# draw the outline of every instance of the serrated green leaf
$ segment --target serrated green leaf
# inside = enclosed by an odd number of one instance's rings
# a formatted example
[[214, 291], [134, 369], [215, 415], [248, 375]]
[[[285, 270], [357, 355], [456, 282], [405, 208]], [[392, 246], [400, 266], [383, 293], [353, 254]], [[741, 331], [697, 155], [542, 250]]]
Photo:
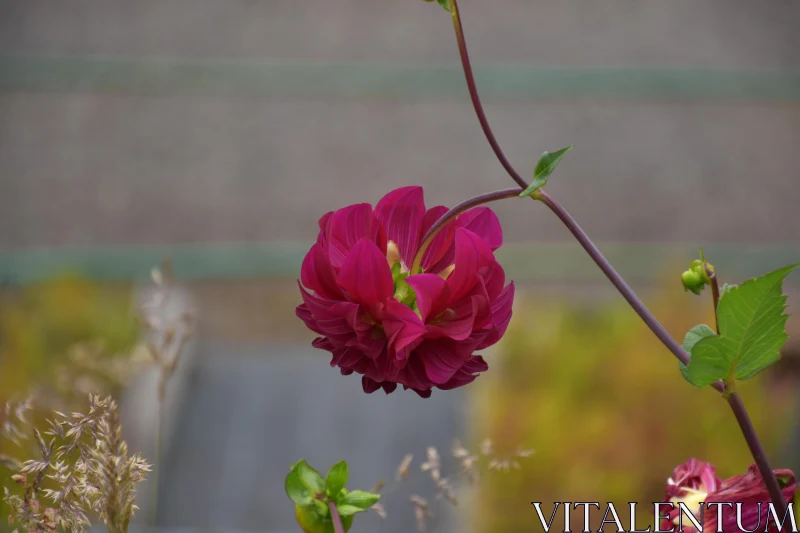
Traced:
[[342, 518], [354, 515], [356, 513], [365, 511], [365, 509], [352, 505], [342, 505], [337, 507], [339, 513]]
[[735, 284], [730, 284], [724, 283], [721, 289], [721, 296], [724, 295], [732, 289], [738, 286]]
[[574, 146], [568, 146], [554, 152], [544, 152], [536, 165], [532, 183], [518, 196], [523, 197], [532, 195], [535, 191], [544, 186], [547, 182], [550, 176], [563, 158]]
[[331, 498], [335, 500], [346, 484], [349, 476], [348, 467], [347, 463], [345, 461], [341, 461], [330, 468], [326, 477], [326, 494]]
[[780, 350], [788, 337], [785, 331], [785, 324], [788, 317], [784, 312], [786, 305], [786, 297], [782, 292], [782, 284], [785, 277], [799, 265], [794, 264], [760, 277], [749, 280], [738, 286], [729, 288], [720, 298], [717, 311], [720, 336], [708, 336], [697, 341], [692, 348], [692, 358], [687, 370], [687, 379], [698, 387], [706, 386], [719, 379], [748, 379], [780, 359]]
[[364, 491], [354, 490], [340, 498], [337, 504], [344, 505], [352, 505], [362, 509], [367, 509], [379, 501], [382, 495]]

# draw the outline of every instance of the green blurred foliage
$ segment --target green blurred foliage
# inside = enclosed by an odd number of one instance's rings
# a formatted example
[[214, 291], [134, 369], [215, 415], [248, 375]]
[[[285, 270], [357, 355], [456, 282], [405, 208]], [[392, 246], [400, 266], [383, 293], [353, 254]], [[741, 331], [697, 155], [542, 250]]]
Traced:
[[[663, 500], [665, 482], [674, 467], [693, 457], [714, 463], [722, 477], [743, 473], [753, 460], [728, 405], [716, 391], [691, 387], [681, 376], [678, 363], [625, 303], [602, 302], [581, 306], [567, 305], [563, 300], [543, 301], [525, 293], [515, 303], [515, 316], [502, 344], [489, 360], [493, 369], [478, 381], [474, 403], [477, 413], [476, 435], [491, 437], [499, 454], [510, 453], [520, 444], [536, 452], [516, 471], [488, 475], [481, 484], [476, 515], [478, 531], [510, 533], [527, 532], [541, 528], [531, 501], [541, 501], [547, 519], [555, 501], [583, 501], [614, 502], [627, 528], [629, 500], [646, 503], [652, 515], [651, 502]], [[774, 457], [791, 421], [791, 383], [771, 380], [768, 372], [740, 386], [740, 391], [761, 438]], [[682, 339], [687, 330], [698, 323], [714, 324], [710, 300], [692, 297], [671, 288], [645, 302], [675, 338]], [[572, 512], [572, 520], [582, 524], [582, 509]], [[563, 528], [563, 511], [559, 510], [554, 528]], [[653, 521], [641, 512], [639, 526]], [[596, 529], [603, 514], [593, 512]]]

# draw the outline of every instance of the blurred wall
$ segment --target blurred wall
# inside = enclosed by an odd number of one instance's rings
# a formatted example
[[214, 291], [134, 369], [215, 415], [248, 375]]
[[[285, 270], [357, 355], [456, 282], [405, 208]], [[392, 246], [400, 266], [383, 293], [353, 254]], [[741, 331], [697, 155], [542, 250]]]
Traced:
[[[348, 202], [377, 200], [389, 188], [410, 183], [426, 185], [429, 202], [452, 204], [466, 196], [511, 183], [492, 156], [473, 115], [460, 72], [448, 14], [421, 0], [368, 1], [89, 0], [25, 2], [2, 0], [0, 13], [0, 247], [310, 239], [319, 214]], [[800, 139], [799, 5], [789, 0], [757, 4], [744, 1], [642, 1], [466, 2], [462, 6], [464, 24], [491, 121], [511, 160], [526, 174], [543, 150], [576, 144], [551, 188], [599, 240], [797, 242], [795, 147]], [[510, 240], [546, 239], [568, 238], [549, 213], [512, 202], [498, 206]]]

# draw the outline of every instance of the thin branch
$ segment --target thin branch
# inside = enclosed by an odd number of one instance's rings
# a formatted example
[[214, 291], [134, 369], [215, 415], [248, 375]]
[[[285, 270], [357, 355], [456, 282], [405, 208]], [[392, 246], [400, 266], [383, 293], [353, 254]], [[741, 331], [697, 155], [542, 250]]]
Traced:
[[506, 171], [519, 186], [524, 189], [528, 186], [525, 181], [513, 167], [500, 147], [492, 131], [482, 106], [475, 82], [472, 68], [463, 32], [463, 27], [461, 21], [460, 12], [457, 4], [457, 0], [451, 0], [452, 4], [452, 17], [458, 43], [459, 51], [468, 89], [476, 114], [487, 140], [494, 152], [497, 158]]
[[503, 199], [512, 198], [517, 196], [525, 189], [516, 188], [505, 189], [479, 195], [462, 202], [452, 208], [435, 222], [422, 238], [420, 246], [415, 256], [411, 270], [412, 273], [418, 272], [423, 257], [426, 250], [438, 232], [442, 229], [452, 220], [461, 213], [480, 205]]

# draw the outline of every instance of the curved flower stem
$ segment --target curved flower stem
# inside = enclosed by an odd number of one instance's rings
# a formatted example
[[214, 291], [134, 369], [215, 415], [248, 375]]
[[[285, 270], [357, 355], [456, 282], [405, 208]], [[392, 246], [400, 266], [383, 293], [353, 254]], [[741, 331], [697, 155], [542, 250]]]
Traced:
[[415, 273], [419, 272], [422, 259], [426, 250], [438, 232], [442, 229], [451, 221], [460, 214], [468, 210], [480, 205], [503, 199], [517, 197], [525, 188], [516, 188], [505, 189], [479, 195], [462, 202], [452, 208], [435, 222], [422, 238], [420, 246], [415, 256], [410, 272]]
[[335, 503], [331, 500], [328, 500], [328, 504], [332, 519], [335, 533], [345, 533], [341, 518]]
[[[662, 343], [670, 350], [681, 363], [688, 364], [690, 359], [689, 355], [666, 330], [651, 313], [631, 288], [614, 268], [588, 236], [567, 211], [549, 195], [544, 190], [540, 190], [536, 193], [535, 197], [553, 211], [569, 230], [601, 270], [645, 323]], [[723, 392], [725, 388], [723, 382], [717, 382], [712, 385], [719, 391]]]
[[725, 395], [741, 429], [751, 453], [763, 479], [778, 516], [785, 517], [787, 506], [781, 488], [769, 462], [767, 456], [741, 398], [735, 391]]
[[[598, 266], [661, 342], [684, 364], [688, 364], [690, 356], [669, 334], [652, 314], [566, 210], [541, 189], [531, 197], [544, 203], [555, 213], [571, 232]], [[778, 512], [784, 511], [786, 507], [778, 482], [767, 460], [766, 455], [739, 395], [733, 391], [727, 391], [724, 383], [717, 381], [711, 385], [725, 396], [731, 407], [760, 472]], [[463, 68], [472, 103], [484, 133], [497, 158], [511, 178], [523, 189], [527, 189], [527, 183], [512, 166], [501, 149], [489, 125], [478, 94], [464, 36], [457, 0], [450, 0], [452, 8], [452, 16]], [[714, 298], [719, 299], [717, 286]]]
[[457, 38], [459, 50], [469, 92], [477, 116], [487, 140], [494, 152], [497, 158], [506, 171], [518, 185], [524, 189], [527, 188], [527, 183], [512, 166], [506, 157], [494, 135], [489, 125], [488, 120], [482, 107], [475, 82], [463, 32], [457, 0], [451, 0], [453, 22]]
[[720, 290], [718, 280], [715, 272], [709, 268], [708, 264], [704, 264], [704, 268], [711, 284], [713, 308], [715, 315], [715, 327], [717, 334], [719, 334], [718, 313], [718, 307], [720, 295]]

